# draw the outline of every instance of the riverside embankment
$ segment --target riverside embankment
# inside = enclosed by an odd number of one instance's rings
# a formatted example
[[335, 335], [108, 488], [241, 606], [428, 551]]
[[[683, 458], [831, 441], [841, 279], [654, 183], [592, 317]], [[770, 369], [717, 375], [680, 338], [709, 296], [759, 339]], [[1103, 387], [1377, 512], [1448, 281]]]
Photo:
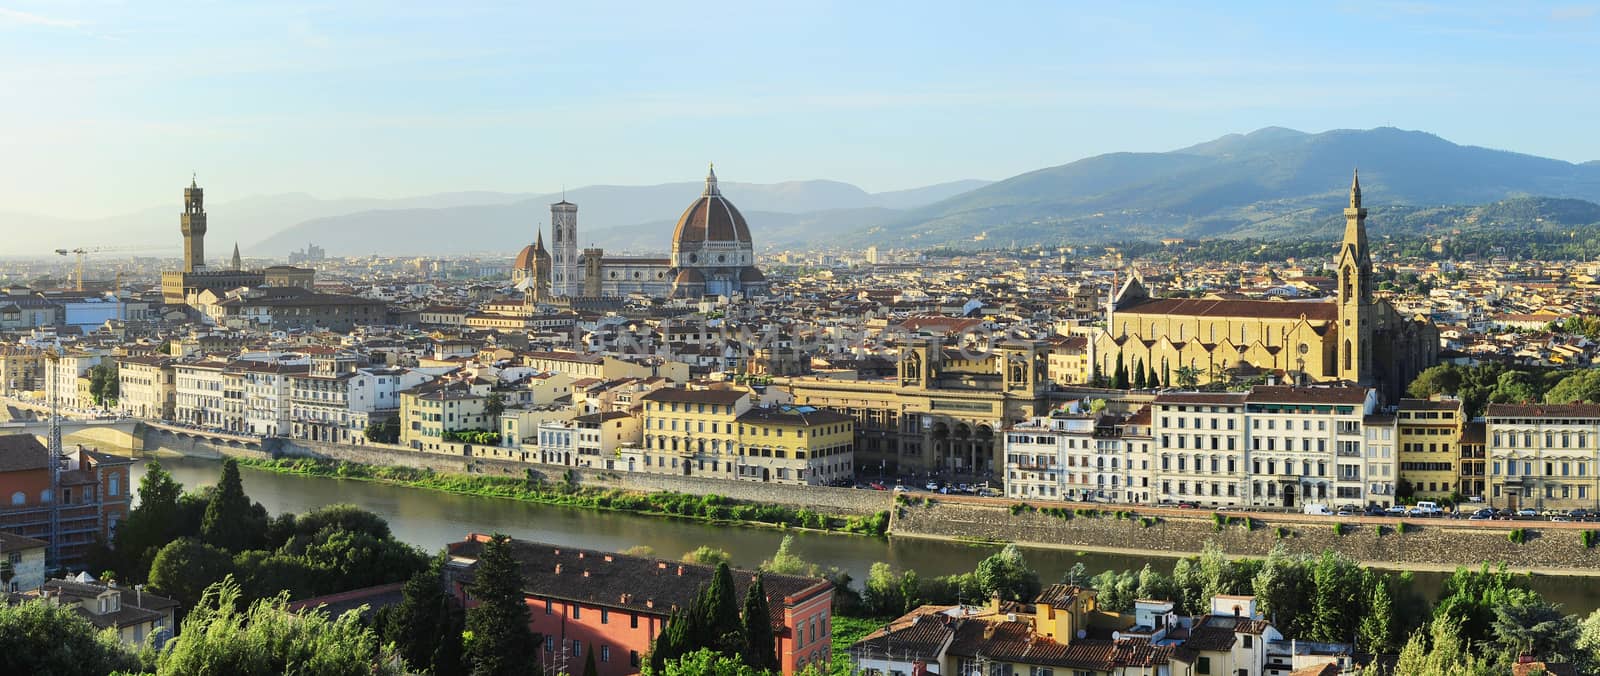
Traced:
[[[609, 491], [722, 496], [742, 503], [781, 505], [842, 518], [867, 516], [891, 509], [890, 535], [971, 543], [1015, 542], [1033, 547], [1177, 558], [1198, 552], [1210, 541], [1232, 556], [1263, 556], [1280, 543], [1292, 551], [1311, 553], [1334, 550], [1375, 566], [1416, 570], [1451, 570], [1458, 566], [1506, 565], [1514, 569], [1561, 575], [1600, 574], [1600, 537], [1583, 535], [1586, 531], [1600, 530], [1600, 524], [1533, 522], [1475, 522], [1435, 519], [1360, 518], [1347, 520], [1294, 514], [1232, 512], [1214, 516], [1210, 511], [1043, 503], [1022, 510], [1016, 501], [914, 493], [897, 503], [893, 494], [880, 491], [777, 485], [651, 474], [575, 469], [572, 477], [580, 486]], [[197, 438], [180, 438], [152, 427], [142, 438], [146, 451], [166, 450], [196, 457], [313, 458], [376, 466], [410, 467], [448, 474], [525, 479], [531, 469], [536, 480], [552, 483], [565, 480], [569, 467], [523, 463], [494, 458], [434, 454], [381, 445], [351, 446], [268, 438], [261, 451]]]

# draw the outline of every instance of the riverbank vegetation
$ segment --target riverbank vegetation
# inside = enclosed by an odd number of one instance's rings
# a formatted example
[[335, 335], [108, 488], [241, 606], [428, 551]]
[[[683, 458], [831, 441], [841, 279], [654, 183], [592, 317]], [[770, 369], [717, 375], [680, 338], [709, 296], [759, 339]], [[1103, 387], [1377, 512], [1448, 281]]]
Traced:
[[881, 536], [887, 532], [889, 513], [885, 511], [866, 516], [841, 516], [824, 514], [813, 510], [773, 504], [744, 502], [713, 494], [695, 495], [672, 492], [644, 493], [579, 485], [575, 472], [570, 471], [558, 481], [546, 481], [531, 469], [522, 477], [459, 474], [407, 467], [379, 466], [339, 461], [304, 458], [281, 458], [277, 459], [240, 459], [241, 464], [259, 469], [283, 473], [371, 481], [460, 494], [512, 499], [545, 504], [722, 522], [734, 522], [788, 528], [804, 528], [865, 535]]
[[118, 528], [111, 546], [97, 546], [91, 555], [91, 570], [126, 584], [148, 583], [151, 591], [175, 599], [185, 608], [195, 608], [208, 588], [230, 575], [235, 578], [242, 604], [283, 594], [296, 599], [406, 580], [425, 566], [427, 558], [421, 551], [394, 538], [385, 519], [352, 505], [331, 505], [299, 515], [284, 513], [274, 516], [245, 496], [236, 461], [225, 461], [218, 485], [187, 493], [158, 462], [150, 462], [139, 488], [139, 503]]

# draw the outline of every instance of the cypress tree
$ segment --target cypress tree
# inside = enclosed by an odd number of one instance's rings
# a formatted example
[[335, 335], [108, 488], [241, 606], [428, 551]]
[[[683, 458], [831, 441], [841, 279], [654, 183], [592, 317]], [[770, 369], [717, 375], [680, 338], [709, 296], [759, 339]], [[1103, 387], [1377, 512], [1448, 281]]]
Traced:
[[649, 658], [652, 673], [663, 674], [667, 662], [676, 659], [689, 651], [688, 640], [693, 614], [675, 609], [674, 608], [662, 630], [652, 642]]
[[595, 650], [589, 650], [586, 655], [585, 665], [583, 672], [583, 676], [598, 676], [598, 671], [595, 658]]
[[744, 662], [751, 667], [760, 670], [778, 671], [780, 667], [776, 653], [775, 637], [771, 623], [769, 606], [762, 578], [759, 574], [749, 587], [744, 601], [743, 632], [745, 643], [742, 657]]
[[472, 676], [511, 676], [537, 673], [535, 646], [523, 590], [524, 582], [521, 572], [511, 554], [508, 536], [496, 534], [484, 545], [474, 571], [474, 578], [467, 590], [479, 604], [467, 612], [466, 628], [473, 636], [465, 652]]
[[1134, 389], [1142, 390], [1147, 388], [1148, 382], [1145, 368], [1140, 360], [1135, 359], [1133, 370], [1133, 385]]
[[248, 549], [251, 544], [251, 529], [246, 526], [252, 520], [251, 505], [243, 490], [237, 461], [231, 458], [224, 462], [218, 486], [207, 507], [202, 521], [201, 538], [204, 542], [233, 553]]
[[1114, 371], [1111, 384], [1111, 389], [1127, 389], [1128, 385], [1128, 370], [1122, 354], [1118, 352], [1117, 365]]
[[413, 669], [422, 669], [431, 664], [447, 628], [444, 624], [448, 616], [442, 613], [440, 607], [446, 600], [440, 581], [439, 566], [442, 561], [436, 558], [433, 565], [411, 577], [404, 585], [402, 600], [394, 609], [384, 628], [385, 640], [395, 643], [401, 655]]
[[1147, 370], [1146, 380], [1150, 388], [1157, 388], [1161, 387], [1161, 382], [1152, 364], [1146, 364], [1145, 367]]
[[725, 562], [719, 563], [711, 583], [703, 592], [701, 606], [698, 610], [704, 619], [703, 625], [706, 642], [693, 647], [698, 648], [703, 647], [732, 654], [738, 653], [742, 642], [739, 607], [730, 566]]

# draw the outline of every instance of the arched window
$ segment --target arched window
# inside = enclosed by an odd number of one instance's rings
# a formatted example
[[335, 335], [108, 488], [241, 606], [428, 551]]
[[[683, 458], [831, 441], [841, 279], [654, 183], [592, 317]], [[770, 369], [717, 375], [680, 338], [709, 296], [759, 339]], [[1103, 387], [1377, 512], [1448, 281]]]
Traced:
[[11, 499], [11, 504], [15, 506], [25, 505], [26, 501], [26, 497], [25, 493], [19, 491], [12, 494]]
[[40, 502], [43, 504], [51, 504], [53, 501], [53, 495], [50, 489], [45, 489], [40, 491]]
[[1353, 355], [1353, 351], [1352, 342], [1347, 339], [1344, 344], [1344, 363], [1343, 368], [1347, 370], [1352, 369]]

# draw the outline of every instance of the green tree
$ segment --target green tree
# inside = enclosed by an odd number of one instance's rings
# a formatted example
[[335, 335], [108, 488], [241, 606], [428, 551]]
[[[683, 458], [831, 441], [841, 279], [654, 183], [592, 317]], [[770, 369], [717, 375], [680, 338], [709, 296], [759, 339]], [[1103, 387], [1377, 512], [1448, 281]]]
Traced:
[[1582, 403], [1593, 403], [1600, 402], [1600, 369], [1586, 369], [1564, 377], [1545, 393], [1545, 402], [1553, 404]]
[[1302, 612], [1310, 608], [1312, 588], [1309, 567], [1303, 557], [1289, 554], [1285, 546], [1281, 542], [1269, 552], [1260, 572], [1252, 579], [1252, 590], [1257, 598], [1263, 613], [1281, 631], [1287, 636], [1300, 636], [1304, 631], [1301, 620]]
[[1146, 371], [1141, 361], [1136, 358], [1133, 363], [1132, 373], [1133, 371], [1132, 384], [1134, 389], [1142, 390], [1148, 388], [1148, 383]]
[[237, 461], [229, 457], [223, 464], [221, 478], [205, 512], [200, 531], [202, 540], [221, 549], [234, 553], [253, 548], [265, 539], [265, 510], [255, 511], [243, 489]]
[[314, 674], [332, 676], [362, 676], [398, 674], [395, 657], [383, 645], [374, 631], [362, 624], [359, 613], [346, 613], [332, 619], [323, 611], [297, 612], [288, 610], [286, 596], [259, 600], [244, 608], [239, 587], [230, 579], [211, 586], [184, 620], [179, 635], [183, 638], [171, 642], [154, 656], [156, 676], [190, 676], [200, 674], [227, 674], [231, 676], [262, 676], [286, 674]]
[[117, 528], [113, 541], [115, 553], [113, 568], [129, 582], [141, 582], [147, 579], [156, 551], [177, 536], [179, 501], [182, 495], [182, 487], [157, 461], [151, 460], [139, 485], [139, 504], [130, 511], [128, 517]]
[[1307, 638], [1314, 641], [1333, 642], [1349, 642], [1355, 638], [1357, 624], [1364, 611], [1368, 592], [1366, 577], [1371, 575], [1349, 558], [1331, 551], [1324, 551], [1312, 564], [1311, 576], [1314, 587], [1310, 622], [1305, 625]]
[[780, 542], [780, 546], [772, 558], [763, 562], [760, 567], [762, 571], [775, 574], [797, 576], [818, 576], [818, 570], [816, 565], [805, 561], [793, 552], [794, 536], [786, 535]]
[[707, 649], [700, 649], [676, 655], [658, 664], [652, 663], [642, 672], [646, 676], [766, 676], [764, 671], [754, 668], [738, 658]]
[[723, 653], [738, 654], [742, 649], [743, 643], [739, 601], [737, 597], [730, 567], [725, 562], [718, 564], [711, 581], [701, 592], [697, 604], [702, 617], [701, 624], [705, 631], [702, 647], [709, 647]]
[[688, 609], [674, 609], [670, 614], [663, 628], [653, 640], [649, 651], [648, 670], [657, 673], [666, 673], [667, 664], [692, 651], [692, 635], [698, 633], [698, 629], [693, 626], [696, 621], [695, 613]]
[[863, 602], [866, 612], [871, 616], [889, 616], [903, 611], [905, 604], [900, 585], [901, 578], [887, 562], [875, 562], [870, 566], [868, 576], [863, 588]]
[[1394, 623], [1393, 610], [1387, 586], [1381, 581], [1374, 585], [1367, 612], [1361, 618], [1357, 635], [1357, 649], [1376, 654], [1388, 654], [1395, 649]]
[[134, 670], [138, 666], [134, 656], [123, 647], [112, 630], [103, 632], [95, 628], [84, 615], [70, 607], [42, 601], [28, 601], [13, 605], [0, 602], [0, 673], [22, 675], [97, 676], [121, 670]]
[[1099, 591], [1097, 602], [1099, 607], [1112, 612], [1128, 612], [1134, 610], [1134, 603], [1138, 598], [1138, 581], [1137, 574], [1130, 570], [1115, 571], [1105, 570], [1091, 578], [1088, 585]]
[[486, 401], [484, 409], [486, 415], [491, 418], [496, 418], [504, 412], [506, 407], [503, 395], [495, 391], [489, 395]]
[[1147, 562], [1138, 573], [1137, 578], [1136, 597], [1144, 599], [1171, 600], [1179, 603], [1180, 609], [1182, 599], [1178, 598], [1173, 580], [1153, 568]]
[[1039, 593], [1041, 586], [1037, 572], [1028, 567], [1019, 549], [1013, 544], [1009, 544], [999, 552], [980, 561], [974, 573], [984, 597], [997, 594], [1004, 600], [1026, 602], [1031, 602]]
[[909, 612], [914, 608], [921, 604], [921, 587], [919, 575], [915, 570], [906, 570], [901, 575], [899, 587], [899, 596], [902, 605], [897, 613]]
[[1177, 369], [1177, 386], [1181, 389], [1193, 389], [1197, 387], [1201, 373], [1198, 369], [1192, 366], [1182, 366]]
[[1417, 375], [1407, 387], [1407, 393], [1411, 396], [1416, 398], [1425, 399], [1437, 394], [1456, 395], [1462, 383], [1462, 373], [1457, 367], [1451, 364], [1444, 364], [1427, 368]]
[[524, 581], [517, 563], [510, 553], [509, 536], [497, 534], [484, 543], [468, 591], [477, 604], [466, 612], [466, 628], [472, 638], [465, 645], [466, 660], [473, 676], [507, 676], [537, 673], [534, 638], [529, 626], [530, 620], [523, 590]]
[[1459, 625], [1447, 617], [1439, 616], [1430, 625], [1413, 633], [1400, 653], [1393, 673], [1409, 676], [1496, 676], [1502, 672], [1493, 664], [1474, 655], [1468, 648], [1473, 644], [1460, 635]]
[[1504, 606], [1537, 603], [1538, 595], [1529, 589], [1526, 577], [1507, 572], [1504, 567], [1492, 571], [1486, 564], [1477, 570], [1459, 568], [1444, 584], [1433, 616], [1436, 622], [1440, 618], [1445, 618], [1460, 632], [1467, 643], [1475, 645], [1485, 644], [1493, 638], [1493, 626], [1496, 618], [1495, 609]]
[[1123, 355], [1119, 352], [1117, 356], [1117, 364], [1113, 373], [1111, 383], [1111, 388], [1119, 390], [1127, 389], [1129, 385], [1129, 377], [1128, 370]]
[[149, 577], [149, 584], [155, 592], [178, 601], [183, 608], [194, 608], [200, 601], [202, 596], [211, 585], [222, 580], [232, 573], [233, 559], [226, 551], [190, 537], [184, 537], [173, 541], [160, 549], [154, 557]]
[[1542, 394], [1538, 380], [1526, 371], [1508, 371], [1499, 375], [1490, 401], [1501, 403], [1532, 403], [1540, 401]]
[[1494, 641], [1509, 655], [1529, 653], [1550, 662], [1580, 662], [1586, 657], [1578, 647], [1583, 628], [1577, 618], [1563, 614], [1558, 607], [1542, 600], [1527, 603], [1504, 605], [1494, 608], [1495, 618], [1493, 625]]
[[743, 640], [742, 655], [744, 663], [753, 668], [772, 671], [778, 670], [780, 666], [776, 652], [776, 640], [770, 617], [770, 610], [762, 576], [758, 575], [748, 588], [743, 606]]
[[682, 558], [684, 562], [701, 565], [714, 566], [728, 563], [731, 559], [731, 555], [724, 549], [713, 547], [709, 545], [702, 545], [684, 554]]
[[440, 555], [432, 561], [427, 569], [412, 576], [402, 588], [402, 601], [387, 612], [383, 626], [384, 639], [396, 645], [400, 655], [413, 670], [429, 670], [437, 675], [449, 671], [434, 661], [443, 642], [449, 639], [449, 634], [453, 632], [459, 641], [460, 628], [452, 621], [452, 612], [455, 600], [444, 592], [441, 574], [444, 558]]
[[598, 676], [598, 672], [594, 650], [589, 650], [586, 655], [583, 676]]

